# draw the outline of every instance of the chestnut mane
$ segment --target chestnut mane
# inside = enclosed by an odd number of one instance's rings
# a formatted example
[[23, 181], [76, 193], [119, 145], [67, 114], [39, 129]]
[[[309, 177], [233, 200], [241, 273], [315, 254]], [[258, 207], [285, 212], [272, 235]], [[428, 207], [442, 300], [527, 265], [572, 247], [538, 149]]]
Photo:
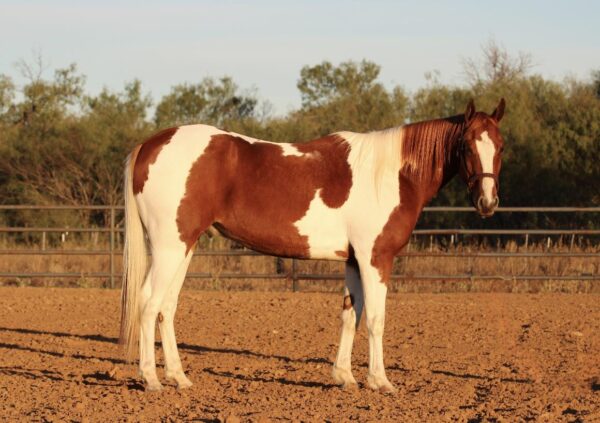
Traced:
[[443, 171], [444, 167], [452, 161], [465, 124], [464, 115], [458, 115], [450, 117], [413, 123], [403, 126], [401, 170], [408, 175], [415, 177], [419, 180], [431, 180]]

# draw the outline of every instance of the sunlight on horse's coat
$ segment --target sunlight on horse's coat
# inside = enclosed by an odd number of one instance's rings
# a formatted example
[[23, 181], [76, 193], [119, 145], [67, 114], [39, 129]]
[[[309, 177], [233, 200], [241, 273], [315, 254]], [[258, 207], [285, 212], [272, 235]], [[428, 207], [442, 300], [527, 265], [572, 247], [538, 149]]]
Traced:
[[[368, 387], [385, 392], [395, 391], [386, 375], [383, 360], [383, 338], [386, 295], [394, 258], [407, 243], [423, 208], [444, 184], [459, 172], [467, 185], [472, 198], [485, 196], [487, 202], [494, 194], [501, 158], [495, 148], [503, 143], [496, 126], [504, 111], [503, 99], [492, 115], [476, 112], [472, 101], [464, 114], [364, 134], [340, 132], [301, 144], [275, 143], [225, 131], [206, 125], [192, 125], [164, 130], [149, 139], [130, 154], [125, 172], [126, 216], [125, 273], [122, 298], [121, 340], [131, 352], [139, 337], [140, 373], [150, 391], [163, 388], [157, 376], [154, 348], [155, 326], [158, 317], [164, 352], [166, 376], [175, 380], [181, 389], [191, 385], [183, 371], [176, 344], [174, 322], [177, 299], [199, 236], [212, 226], [229, 238], [260, 252], [285, 257], [346, 260], [346, 285], [339, 347], [332, 374], [336, 382], [348, 386], [357, 385], [351, 370], [351, 351], [356, 328], [365, 308], [369, 340]], [[145, 233], [152, 253], [152, 264], [147, 273]], [[480, 214], [490, 216], [496, 206], [492, 201]]]

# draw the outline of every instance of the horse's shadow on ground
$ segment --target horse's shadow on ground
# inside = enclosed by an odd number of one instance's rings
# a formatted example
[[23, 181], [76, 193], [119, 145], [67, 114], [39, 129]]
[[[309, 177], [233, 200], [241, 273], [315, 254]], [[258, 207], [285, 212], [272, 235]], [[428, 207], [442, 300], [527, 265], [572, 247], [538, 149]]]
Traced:
[[[214, 353], [223, 354], [231, 354], [268, 360], [274, 359], [287, 363], [309, 364], [314, 363], [320, 364], [333, 365], [330, 360], [322, 357], [308, 358], [293, 358], [286, 356], [274, 354], [267, 354], [246, 349], [241, 349], [196, 345], [185, 343], [178, 344], [179, 349], [196, 354]], [[206, 372], [213, 375], [247, 381], [254, 381], [266, 383], [278, 383], [286, 385], [295, 385], [307, 387], [331, 388], [337, 385], [306, 381], [293, 381], [283, 378], [268, 378], [238, 374], [227, 371], [218, 371], [211, 368], [204, 368]], [[118, 344], [118, 339], [98, 334], [76, 334], [64, 332], [46, 331], [23, 328], [12, 328], [0, 327], [0, 331], [10, 332], [34, 335], [45, 335], [57, 337], [67, 337], [113, 344]], [[80, 354], [66, 354], [61, 352], [39, 349], [16, 344], [0, 342], [0, 348], [13, 349], [43, 354], [58, 357], [68, 357], [80, 360], [90, 360], [94, 359], [115, 364], [128, 364], [127, 360], [111, 357], [99, 357]], [[532, 384], [533, 380], [525, 378], [501, 378], [490, 376], [467, 373], [461, 373], [440, 369], [430, 369], [432, 374], [465, 379], [473, 379], [491, 381], [495, 380], [506, 383]], [[97, 372], [93, 374], [84, 375], [83, 384], [94, 385], [108, 385], [109, 383], [103, 373]], [[52, 380], [59, 376], [41, 371], [30, 371], [26, 369], [14, 368], [14, 372], [24, 377], [44, 377]], [[395, 365], [391, 365], [386, 369], [410, 374], [413, 370]], [[132, 379], [126, 381], [130, 389], [143, 389], [142, 385]], [[0, 367], [0, 374], [10, 374], [11, 369]], [[361, 363], [357, 367], [367, 367], [367, 363]], [[160, 347], [160, 341], [155, 344]]]
[[[263, 359], [276, 359], [288, 363], [318, 363], [333, 364], [326, 358], [308, 358], [296, 359], [279, 355], [271, 355], [244, 349], [222, 348], [194, 345], [183, 343], [179, 345], [179, 349], [198, 354], [209, 353], [232, 354]], [[307, 381], [294, 381], [283, 378], [268, 378], [256, 376], [248, 376], [225, 371], [221, 372], [210, 368], [205, 368], [204, 371], [215, 376], [232, 378], [240, 380], [268, 383], [278, 383], [286, 385], [294, 385], [307, 387], [330, 388], [335, 387], [336, 385]], [[127, 360], [110, 357], [101, 357], [78, 354], [70, 354], [11, 343], [0, 343], [0, 349], [7, 349], [18, 350], [64, 358], [72, 358], [80, 360], [96, 360], [109, 362], [115, 364], [128, 364]], [[31, 335], [44, 335], [62, 338], [66, 337], [113, 344], [118, 344], [118, 339], [97, 334], [76, 334], [64, 332], [46, 331], [23, 328], [12, 328], [0, 327], [0, 331], [26, 334]], [[0, 374], [33, 378], [44, 378], [56, 381], [65, 381], [64, 375], [55, 372], [47, 373], [43, 370], [16, 368], [0, 368]], [[104, 372], [98, 372], [82, 375], [82, 380], [76, 380], [84, 385], [105, 386], [115, 386], [114, 381]], [[125, 380], [129, 389], [143, 389], [143, 385], [132, 379]], [[160, 346], [160, 342], [156, 342], [156, 347]]]
[[295, 363], [306, 364], [313, 363], [334, 365], [331, 361], [325, 358], [320, 357], [312, 358], [292, 358], [285, 356], [274, 354], [267, 354], [253, 351], [246, 349], [240, 349], [202, 346], [183, 343], [178, 344], [179, 349], [189, 351], [193, 353], [214, 353], [231, 354], [252, 357], [262, 359], [274, 359], [282, 361], [286, 363]]
[[[266, 354], [245, 349], [240, 349], [204, 346], [184, 343], [179, 343], [177, 347], [181, 350], [189, 351], [193, 353], [212, 353], [231, 354], [251, 357], [263, 359], [276, 359], [288, 363], [297, 363], [306, 364], [310, 363], [333, 364], [330, 360], [321, 357], [311, 358], [303, 358], [297, 359], [275, 354]], [[98, 334], [76, 334], [64, 332], [45, 331], [21, 328], [12, 328], [0, 327], [0, 331], [38, 335], [45, 335], [57, 337], [67, 337], [106, 343], [117, 344], [119, 339]], [[32, 352], [36, 352], [59, 357], [63, 357], [68, 356], [62, 353], [32, 348], [15, 344], [6, 344], [0, 343], [0, 348], [19, 349]], [[68, 357], [79, 359], [98, 359], [104, 361], [109, 361], [115, 364], [126, 364], [126, 360], [114, 358], [85, 356], [86, 355], [76, 354]], [[160, 347], [161, 343], [156, 341], [156, 347]]]
[[204, 368], [203, 371], [214, 376], [230, 378], [242, 381], [251, 382], [272, 383], [276, 383], [284, 385], [292, 385], [304, 387], [315, 388], [330, 389], [339, 387], [339, 385], [322, 383], [321, 382], [305, 381], [297, 381], [291, 380], [281, 377], [276, 377], [270, 378], [258, 376], [251, 376], [243, 374], [238, 374], [228, 371], [219, 371], [212, 368]]
[[47, 335], [57, 337], [66, 337], [110, 343], [117, 343], [119, 339], [111, 337], [107, 337], [99, 334], [87, 335], [76, 334], [64, 332], [48, 331], [37, 330], [24, 328], [14, 328], [0, 327], [0, 331], [12, 332], [17, 333], [39, 335]]
[[93, 373], [78, 375], [67, 375], [53, 370], [43, 369], [25, 368], [21, 366], [0, 366], [0, 375], [3, 375], [34, 380], [48, 380], [54, 382], [68, 382], [77, 383], [88, 386], [96, 386], [119, 387], [125, 384], [128, 390], [145, 390], [144, 385], [137, 380], [132, 378], [128, 378], [120, 380], [114, 380], [105, 372], [97, 371]]

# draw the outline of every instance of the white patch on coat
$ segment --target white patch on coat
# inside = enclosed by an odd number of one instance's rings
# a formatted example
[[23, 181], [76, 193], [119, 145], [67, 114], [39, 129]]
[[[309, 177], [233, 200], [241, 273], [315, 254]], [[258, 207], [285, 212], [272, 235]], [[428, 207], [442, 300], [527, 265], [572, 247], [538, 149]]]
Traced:
[[149, 166], [148, 178], [141, 193], [136, 196], [141, 218], [148, 232], [149, 238], [160, 237], [157, 241], [166, 248], [181, 250], [182, 259], [185, 255], [185, 244], [179, 239], [179, 232], [176, 221], [177, 217], [177, 210], [186, 190], [186, 182], [193, 164], [204, 152], [210, 141], [212, 136], [223, 132], [211, 126], [203, 125], [191, 125], [180, 127], [169, 142], [162, 146], [155, 162]]
[[297, 149], [296, 145], [288, 143], [280, 143], [276, 145], [278, 145], [282, 148], [284, 157], [285, 156], [304, 156], [305, 154], [301, 152]]
[[[495, 145], [489, 136], [487, 131], [484, 131], [481, 135], [481, 139], [476, 140], [476, 147], [481, 163], [483, 173], [493, 173], [493, 162], [496, 150]], [[485, 201], [489, 204], [493, 203], [493, 198], [492, 194], [495, 183], [494, 179], [490, 177], [482, 177], [482, 189]]]
[[336, 135], [346, 140], [350, 147], [352, 152], [349, 158], [350, 165], [354, 168], [368, 168], [375, 187], [378, 192], [382, 180], [387, 177], [397, 177], [401, 166], [401, 149], [403, 138], [403, 132], [402, 127], [396, 127], [394, 128], [366, 133], [357, 133], [345, 131], [336, 133]]
[[[343, 212], [348, 225], [348, 237], [355, 250], [355, 253], [370, 257], [374, 242], [388, 220], [394, 208], [400, 204], [400, 191], [398, 174], [400, 165], [400, 152], [392, 157], [398, 162], [390, 164], [387, 170], [381, 173], [380, 164], [376, 157], [370, 156], [365, 157], [365, 149], [352, 143], [348, 159], [352, 172], [352, 185], [348, 200], [343, 207]], [[373, 182], [379, 179], [378, 184]], [[385, 142], [385, 138], [379, 141]]]
[[317, 189], [305, 215], [299, 220], [294, 223], [300, 234], [308, 237], [309, 253], [311, 258], [330, 259], [342, 260], [343, 258], [335, 254], [336, 251], [346, 251], [348, 244], [343, 219], [340, 213], [339, 209], [331, 208], [324, 204], [320, 194], [322, 189]]
[[279, 143], [268, 141], [262, 140], [233, 132], [230, 132], [229, 135], [235, 136], [243, 139], [247, 141], [252, 144], [257, 143], [262, 143], [274, 145], [279, 146], [282, 150], [283, 156], [311, 156], [311, 153], [306, 154], [299, 151], [296, 145], [292, 143]]
[[[377, 145], [377, 140], [381, 143], [393, 141], [388, 132], [378, 140], [375, 132], [367, 137], [362, 137], [358, 134], [351, 134], [352, 141], [349, 145], [348, 163], [352, 171], [352, 184], [347, 201], [339, 208], [330, 208], [324, 204], [320, 196], [320, 189], [316, 192], [305, 215], [295, 223], [300, 235], [308, 237], [310, 257], [320, 259], [340, 259], [334, 252], [340, 250], [345, 252], [349, 243], [353, 246], [356, 254], [362, 254], [365, 260], [370, 260], [372, 249], [376, 238], [381, 232], [394, 208], [400, 203], [398, 174], [399, 170], [400, 152], [394, 147]], [[395, 151], [394, 156], [399, 163], [381, 163], [385, 152]], [[345, 140], [351, 133], [338, 133]], [[362, 140], [370, 145], [361, 145]], [[385, 169], [381, 170], [383, 164]]]

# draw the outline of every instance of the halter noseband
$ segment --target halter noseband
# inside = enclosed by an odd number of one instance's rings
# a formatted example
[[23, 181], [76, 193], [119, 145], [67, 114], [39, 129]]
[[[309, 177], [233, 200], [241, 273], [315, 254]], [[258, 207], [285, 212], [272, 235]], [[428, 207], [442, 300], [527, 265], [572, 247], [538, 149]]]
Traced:
[[499, 190], [499, 184], [498, 179], [496, 175], [492, 173], [478, 173], [473, 175], [468, 179], [467, 183], [468, 191], [471, 192], [476, 183], [481, 179], [485, 177], [488, 177], [493, 178], [494, 182], [495, 180], [496, 189]]

